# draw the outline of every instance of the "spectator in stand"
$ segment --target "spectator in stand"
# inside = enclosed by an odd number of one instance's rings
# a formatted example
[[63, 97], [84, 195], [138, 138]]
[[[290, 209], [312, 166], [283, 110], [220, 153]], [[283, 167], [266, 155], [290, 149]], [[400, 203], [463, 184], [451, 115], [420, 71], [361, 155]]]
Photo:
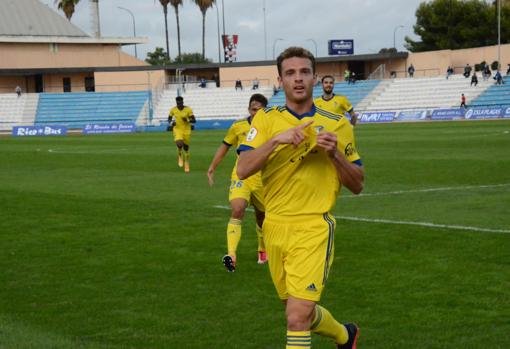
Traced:
[[252, 85], [252, 90], [257, 90], [259, 87], [259, 81], [257, 77], [253, 80]]
[[243, 88], [242, 83], [240, 79], [237, 79], [235, 83], [235, 89], [237, 92], [237, 89], [241, 89], [242, 92]]
[[466, 106], [466, 98], [464, 94], [462, 93], [461, 97], [461, 101], [460, 108], [464, 108], [465, 110]]
[[467, 78], [471, 75], [471, 71], [472, 69], [469, 64], [467, 64], [464, 69], [464, 74], [463, 74], [465, 78]]
[[487, 81], [490, 77], [492, 74], [492, 73], [488, 64], [486, 64], [483, 69], [483, 77], [484, 81]]
[[348, 82], [350, 77], [350, 72], [347, 68], [344, 72], [344, 81]]
[[273, 96], [277, 94], [279, 92], [279, 88], [275, 85], [273, 85]]
[[204, 88], [206, 88], [206, 82], [205, 78], [201, 77], [203, 78], [200, 78], [199, 87]]
[[408, 68], [408, 73], [410, 78], [413, 78], [414, 76], [415, 69], [412, 63], [411, 64]]
[[16, 93], [18, 98], [21, 97], [22, 91], [21, 87], [20, 86], [16, 86], [15, 90], [15, 94]]
[[475, 87], [477, 86], [478, 82], [478, 78], [476, 72], [474, 72], [471, 79], [471, 85], [472, 87], [474, 83]]
[[351, 73], [350, 71], [349, 81], [348, 79], [348, 84], [352, 84], [354, 85], [356, 81], [356, 74], [353, 70]]
[[502, 75], [499, 70], [498, 70], [494, 77], [495, 81], [496, 79], [496, 84], [498, 85], [502, 85], [504, 83]]
[[510, 75], [510, 64], [508, 64], [508, 68], [506, 74], [506, 75]]
[[448, 66], [447, 71], [446, 79], [449, 79], [450, 76], [453, 75], [454, 71], [452, 67], [450, 66]]

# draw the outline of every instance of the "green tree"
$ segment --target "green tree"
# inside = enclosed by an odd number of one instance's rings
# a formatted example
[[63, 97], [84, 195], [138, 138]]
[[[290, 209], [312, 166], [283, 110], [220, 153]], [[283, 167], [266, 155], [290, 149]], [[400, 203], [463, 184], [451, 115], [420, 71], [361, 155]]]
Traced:
[[180, 29], [179, 10], [179, 6], [182, 6], [183, 2], [182, 0], [170, 0], [170, 4], [174, 7], [176, 19], [177, 28], [177, 32], [178, 52], [178, 57], [182, 56], [181, 55], [181, 48], [180, 33]]
[[202, 55], [205, 60], [205, 23], [206, 13], [208, 9], [214, 5], [215, 1], [216, 0], [193, 0], [198, 7], [199, 7], [202, 14]]
[[202, 54], [197, 52], [198, 53], [185, 53], [181, 55], [174, 60], [174, 63], [179, 64], [183, 64], [202, 63], [209, 63], [213, 62], [209, 59], [203, 57]]
[[78, 4], [80, 0], [55, 0], [55, 4], [57, 4], [57, 8], [63, 11], [67, 19], [70, 21], [73, 14], [74, 14], [75, 10], [75, 6]]
[[166, 65], [171, 63], [170, 59], [168, 59], [168, 56], [164, 49], [160, 47], [156, 47], [154, 51], [152, 52], [148, 52], [147, 54], [147, 58], [144, 60], [148, 63], [152, 65]]
[[[457, 49], [493, 45], [497, 43], [497, 18], [492, 4], [479, 0], [435, 0], [421, 3], [416, 11], [416, 23], [414, 27], [414, 33], [420, 37], [422, 41], [415, 41], [408, 37], [405, 38], [407, 48], [413, 52], [447, 49]], [[502, 43], [510, 42], [510, 5], [505, 4], [502, 9]]]

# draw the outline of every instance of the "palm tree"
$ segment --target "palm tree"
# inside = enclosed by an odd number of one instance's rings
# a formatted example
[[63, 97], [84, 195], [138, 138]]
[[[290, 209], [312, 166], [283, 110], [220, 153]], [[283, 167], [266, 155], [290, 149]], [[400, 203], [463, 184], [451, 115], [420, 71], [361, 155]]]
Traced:
[[178, 57], [181, 57], [181, 48], [180, 35], [180, 31], [179, 12], [178, 7], [183, 4], [183, 0], [170, 0], [170, 4], [174, 7], [176, 17], [177, 29], [178, 52]]
[[193, 0], [198, 7], [199, 7], [203, 17], [202, 22], [203, 29], [202, 32], [202, 56], [205, 60], [205, 18], [207, 9], [213, 6], [215, 2], [215, 0]]
[[163, 7], [165, 19], [165, 23], [166, 43], [166, 48], [167, 48], [166, 52], [167, 56], [167, 60], [170, 61], [169, 45], [168, 28], [167, 16], [168, 10], [168, 4], [169, 4], [171, 0], [159, 0], [161, 4]]
[[73, 14], [75, 10], [75, 6], [79, 3], [80, 0], [55, 0], [55, 4], [58, 4], [57, 8], [65, 13], [66, 18], [70, 21]]

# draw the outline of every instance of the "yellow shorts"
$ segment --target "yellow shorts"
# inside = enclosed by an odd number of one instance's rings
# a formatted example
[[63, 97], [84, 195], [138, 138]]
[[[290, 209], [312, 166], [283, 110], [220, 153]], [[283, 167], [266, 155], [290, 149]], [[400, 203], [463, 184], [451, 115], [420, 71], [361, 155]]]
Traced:
[[176, 142], [180, 140], [181, 140], [187, 145], [191, 144], [190, 143], [191, 130], [184, 130], [174, 127], [173, 131], [174, 141]]
[[263, 212], [265, 211], [263, 197], [263, 188], [260, 173], [256, 175], [250, 177], [244, 180], [240, 180], [234, 172], [231, 177], [231, 183], [229, 191], [229, 201], [240, 198], [248, 202], [248, 206], [251, 203], [258, 211]]
[[277, 219], [274, 217], [266, 218], [263, 225], [263, 233], [271, 276], [279, 297], [284, 300], [290, 296], [315, 302], [319, 301], [327, 280], [334, 256], [334, 233], [336, 225], [335, 219], [329, 214], [313, 215], [305, 217]]

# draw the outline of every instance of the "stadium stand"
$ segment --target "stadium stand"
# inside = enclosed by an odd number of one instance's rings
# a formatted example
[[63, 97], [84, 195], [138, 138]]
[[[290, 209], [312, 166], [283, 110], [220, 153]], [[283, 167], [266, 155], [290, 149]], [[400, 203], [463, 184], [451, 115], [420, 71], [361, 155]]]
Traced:
[[38, 99], [38, 94], [22, 94], [19, 98], [16, 94], [13, 93], [9, 94], [0, 94], [0, 131], [10, 131], [13, 126], [32, 125], [34, 122]]
[[[336, 83], [333, 91], [337, 94], [345, 95], [349, 100], [354, 107], [355, 110], [359, 110], [358, 105], [378, 87], [381, 82], [380, 80], [361, 80], [353, 84], [349, 84], [346, 82]], [[270, 106], [275, 105], [281, 105], [285, 104], [285, 97], [283, 93], [279, 92], [278, 94], [272, 97], [269, 103]], [[319, 85], [314, 87], [313, 94], [314, 98], [321, 96], [323, 91], [321, 85]]]
[[487, 89], [475, 99], [471, 103], [472, 106], [485, 106], [506, 105], [510, 105], [510, 77], [504, 77], [504, 85], [496, 85], [494, 84]]
[[62, 93], [44, 93], [40, 94], [39, 103], [37, 109], [35, 121], [35, 125], [58, 125], [65, 126], [69, 128], [80, 128], [89, 123], [99, 124], [129, 122], [137, 122], [138, 118], [145, 117], [141, 115], [148, 98], [148, 91], [132, 91], [130, 92]]
[[[214, 118], [223, 119], [236, 119], [247, 115], [248, 104], [250, 96], [254, 93], [260, 93], [269, 98], [273, 92], [271, 87], [262, 87], [255, 91], [247, 88], [242, 91], [235, 91], [234, 88], [219, 88], [191, 89], [182, 94], [184, 100], [184, 104], [191, 107], [197, 119], [210, 119]], [[166, 89], [163, 92], [155, 109], [153, 124], [158, 126], [158, 123], [167, 124], [168, 112], [175, 104], [176, 90]]]
[[460, 97], [463, 92], [469, 104], [481, 93], [485, 91], [492, 83], [491, 81], [483, 81], [480, 79], [477, 87], [470, 87], [470, 79], [466, 79], [461, 75], [452, 75], [448, 80], [443, 77], [423, 78], [401, 78], [395, 79], [378, 95], [371, 96], [372, 100], [367, 103], [365, 110], [401, 110], [435, 108], [443, 108], [458, 107], [460, 103]]

